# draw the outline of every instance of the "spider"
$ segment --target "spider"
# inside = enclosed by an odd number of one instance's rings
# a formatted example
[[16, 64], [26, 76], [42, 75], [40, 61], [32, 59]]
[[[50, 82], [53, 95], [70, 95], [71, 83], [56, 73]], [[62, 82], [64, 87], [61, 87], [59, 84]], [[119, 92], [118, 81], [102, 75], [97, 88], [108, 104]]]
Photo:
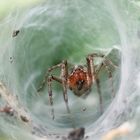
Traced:
[[[86, 58], [86, 65], [75, 65], [70, 73], [69, 73], [67, 60], [64, 60], [60, 63], [49, 68], [47, 72], [46, 73], [45, 77], [37, 91], [41, 91], [44, 87], [47, 82], [48, 88], [49, 102], [52, 107], [52, 111], [51, 112], [53, 120], [55, 116], [54, 115], [53, 103], [52, 92], [52, 81], [56, 81], [62, 85], [63, 89], [63, 96], [66, 106], [68, 114], [70, 111], [68, 104], [68, 100], [67, 89], [69, 88], [75, 95], [79, 97], [88, 95], [90, 93], [92, 85], [96, 83], [97, 89], [98, 94], [99, 94], [100, 109], [101, 115], [103, 112], [102, 97], [101, 93], [99, 77], [98, 75], [102, 68], [104, 68], [106, 69], [110, 79], [112, 88], [112, 95], [114, 96], [113, 82], [112, 77], [112, 72], [109, 66], [111, 65], [115, 66], [114, 65], [111, 60], [107, 59], [105, 55], [104, 54], [94, 53], [93, 54], [89, 54]], [[61, 70], [60, 78], [49, 73], [58, 68], [62, 69]], [[102, 62], [100, 64], [96, 65], [94, 64], [95, 62], [95, 58], [102, 58]]]

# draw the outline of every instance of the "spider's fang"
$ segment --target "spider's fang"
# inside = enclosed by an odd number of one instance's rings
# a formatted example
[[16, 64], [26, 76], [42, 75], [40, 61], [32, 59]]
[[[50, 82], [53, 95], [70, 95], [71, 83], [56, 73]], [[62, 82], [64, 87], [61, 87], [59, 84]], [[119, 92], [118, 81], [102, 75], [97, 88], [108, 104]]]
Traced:
[[77, 86], [77, 89], [80, 90], [83, 88], [84, 80], [80, 80], [76, 82]]

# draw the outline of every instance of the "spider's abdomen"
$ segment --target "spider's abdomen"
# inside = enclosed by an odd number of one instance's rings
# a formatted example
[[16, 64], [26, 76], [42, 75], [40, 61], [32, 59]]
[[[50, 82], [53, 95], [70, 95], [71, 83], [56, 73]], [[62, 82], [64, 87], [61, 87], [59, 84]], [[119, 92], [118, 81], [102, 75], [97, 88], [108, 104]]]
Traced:
[[71, 90], [72, 90], [76, 96], [80, 96], [87, 93], [87, 90], [88, 92], [91, 88], [92, 81], [87, 72], [87, 71], [84, 70], [84, 69], [77, 67], [79, 68], [77, 68], [72, 72], [68, 78], [68, 85], [70, 89]]

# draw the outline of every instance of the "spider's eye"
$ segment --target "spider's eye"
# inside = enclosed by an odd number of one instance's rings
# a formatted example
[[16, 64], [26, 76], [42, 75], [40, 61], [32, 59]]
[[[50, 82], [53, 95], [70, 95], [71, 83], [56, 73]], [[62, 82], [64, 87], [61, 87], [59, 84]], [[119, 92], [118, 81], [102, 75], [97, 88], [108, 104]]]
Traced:
[[76, 83], [78, 91], [79, 89], [80, 91], [83, 87], [85, 81], [83, 80], [78, 80]]
[[79, 70], [80, 69], [81, 69], [85, 68], [81, 65], [78, 65]]

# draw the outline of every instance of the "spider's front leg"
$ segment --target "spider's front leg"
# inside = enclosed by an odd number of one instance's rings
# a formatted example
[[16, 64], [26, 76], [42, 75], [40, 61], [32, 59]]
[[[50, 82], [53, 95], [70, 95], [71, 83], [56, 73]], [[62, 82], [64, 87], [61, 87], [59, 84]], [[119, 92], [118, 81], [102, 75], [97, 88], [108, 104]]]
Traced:
[[100, 81], [97, 74], [96, 74], [94, 62], [94, 58], [97, 57], [104, 57], [104, 55], [95, 53], [93, 54], [88, 55], [87, 60], [87, 64], [88, 72], [89, 76], [93, 79], [91, 80], [96, 82], [97, 89], [97, 93], [98, 91], [99, 97], [100, 109], [101, 115], [103, 112], [103, 105], [102, 96], [101, 92]]
[[[43, 91], [43, 89], [45, 86], [47, 82], [47, 80], [49, 76], [49, 75], [51, 72], [52, 71], [55, 69], [60, 68], [62, 64], [61, 62], [60, 64], [58, 64], [54, 66], [53, 66], [47, 70], [47, 72], [45, 74], [44, 78], [39, 87], [37, 90], [39, 93], [42, 89]], [[61, 83], [62, 82], [61, 79], [57, 78], [54, 77], [54, 81], [55, 80]], [[53, 77], [51, 78], [53, 79]]]
[[[115, 96], [114, 91], [113, 85], [112, 72], [109, 67], [110, 66], [116, 67], [112, 62], [112, 61], [106, 58], [105, 55], [96, 53], [94, 53], [89, 55], [88, 55], [87, 59], [88, 71], [89, 75], [91, 75], [92, 79], [96, 81], [97, 89], [99, 95], [100, 109], [102, 114], [103, 112], [102, 97], [101, 92], [100, 81], [98, 77], [99, 73], [103, 67], [105, 67], [108, 73], [111, 84], [112, 89], [112, 93], [113, 97]], [[94, 60], [95, 57], [99, 57], [103, 59], [102, 63], [95, 69]]]
[[61, 67], [61, 75], [63, 90], [63, 95], [67, 110], [68, 113], [70, 113], [70, 110], [68, 105], [68, 101], [67, 88], [67, 84], [68, 72], [68, 68], [67, 61], [63, 61]]
[[[62, 83], [63, 91], [63, 95], [67, 110], [68, 113], [70, 113], [70, 110], [68, 104], [67, 88], [67, 80], [68, 74], [67, 61], [62, 61], [62, 63], [56, 65], [51, 67], [52, 68], [49, 68], [45, 76], [45, 77], [40, 86], [38, 89], [38, 91], [42, 90], [44, 87], [46, 83], [48, 83], [47, 86], [48, 84], [48, 89], [49, 99], [50, 105], [53, 107], [53, 103], [52, 92], [52, 82], [53, 80], [59, 82], [61, 85]], [[57, 77], [49, 74], [49, 73], [55, 69], [57, 68], [60, 68], [61, 70], [60, 78]], [[52, 114], [54, 120], [54, 110], [52, 107], [52, 112], [51, 110]]]

